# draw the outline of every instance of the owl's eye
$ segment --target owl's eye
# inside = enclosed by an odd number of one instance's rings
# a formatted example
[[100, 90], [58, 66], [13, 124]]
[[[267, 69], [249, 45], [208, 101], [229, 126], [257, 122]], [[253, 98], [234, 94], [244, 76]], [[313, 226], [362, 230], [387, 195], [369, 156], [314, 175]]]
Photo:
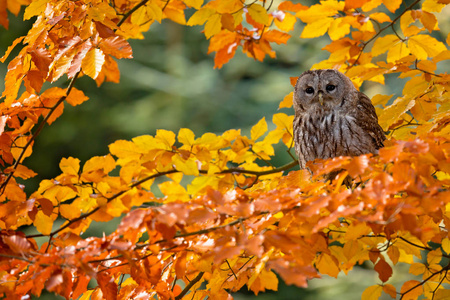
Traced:
[[307, 87], [305, 91], [306, 93], [307, 94], [313, 94], [314, 93], [314, 89], [312, 87], [308, 87], [308, 89]]
[[333, 91], [333, 89], [334, 91], [336, 87], [337, 86], [333, 85], [330, 84], [326, 86], [326, 90], [329, 92]]

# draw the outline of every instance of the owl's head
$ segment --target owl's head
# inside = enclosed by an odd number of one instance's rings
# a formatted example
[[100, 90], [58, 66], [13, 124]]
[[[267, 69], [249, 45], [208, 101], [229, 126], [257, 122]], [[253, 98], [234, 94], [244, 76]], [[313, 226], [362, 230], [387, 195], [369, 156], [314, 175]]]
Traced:
[[350, 98], [352, 92], [357, 92], [351, 81], [348, 77], [338, 71], [331, 69], [324, 69], [322, 70], [310, 70], [305, 72], [299, 77], [294, 90], [294, 109], [298, 112], [308, 111], [312, 108], [332, 109], [343, 105], [346, 99]]

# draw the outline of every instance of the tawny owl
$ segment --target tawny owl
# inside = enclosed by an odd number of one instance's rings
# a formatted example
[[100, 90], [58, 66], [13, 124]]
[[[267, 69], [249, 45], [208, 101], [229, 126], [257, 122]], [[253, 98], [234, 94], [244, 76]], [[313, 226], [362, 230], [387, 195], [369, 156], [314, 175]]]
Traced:
[[370, 99], [355, 88], [350, 79], [338, 71], [330, 69], [306, 71], [299, 77], [294, 90], [294, 107], [295, 111], [294, 128], [295, 149], [299, 160], [300, 168], [304, 169], [307, 162], [318, 158], [325, 159], [340, 156], [356, 156], [368, 153], [377, 153], [386, 138], [382, 129], [379, 125], [376, 113]]

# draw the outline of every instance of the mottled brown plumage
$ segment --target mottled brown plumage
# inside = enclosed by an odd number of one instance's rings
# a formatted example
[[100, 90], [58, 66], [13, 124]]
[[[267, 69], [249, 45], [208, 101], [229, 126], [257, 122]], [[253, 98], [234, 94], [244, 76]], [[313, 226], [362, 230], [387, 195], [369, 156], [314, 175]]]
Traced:
[[383, 148], [383, 142], [386, 138], [382, 129], [379, 125], [377, 116], [371, 101], [367, 96], [356, 89], [349, 78], [335, 70], [328, 69], [324, 70], [313, 70], [304, 72], [299, 78], [296, 84], [294, 94], [294, 107], [295, 111], [294, 128], [295, 149], [299, 159], [299, 165], [303, 170], [307, 162], [318, 158], [325, 159], [338, 156], [356, 156], [368, 153], [378, 153], [378, 149]]

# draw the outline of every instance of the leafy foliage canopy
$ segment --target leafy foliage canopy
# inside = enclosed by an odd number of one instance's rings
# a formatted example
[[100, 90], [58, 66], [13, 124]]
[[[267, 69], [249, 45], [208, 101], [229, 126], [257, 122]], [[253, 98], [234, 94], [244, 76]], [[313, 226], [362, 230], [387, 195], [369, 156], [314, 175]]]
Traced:
[[[24, 19], [37, 18], [28, 34], [16, 39], [0, 61], [5, 62], [14, 47], [21, 47], [20, 52], [10, 60], [0, 107], [0, 180], [0, 295], [14, 300], [28, 294], [40, 295], [44, 289], [72, 299], [145, 299], [156, 296], [161, 299], [225, 299], [245, 285], [256, 294], [266, 290], [278, 290], [277, 274], [288, 284], [306, 287], [309, 279], [325, 274], [335, 277], [341, 272], [348, 273], [355, 265], [370, 262], [380, 278], [362, 294], [363, 299], [378, 299], [383, 293], [404, 299], [448, 299], [450, 259], [450, 149], [449, 74], [441, 72], [443, 61], [450, 59], [450, 37], [439, 32], [439, 15], [449, 0], [402, 1], [362, 0], [325, 0], [310, 6], [284, 1], [275, 5], [274, 1], [204, 0], [0, 0], [0, 24], [8, 28], [7, 10], [16, 15], [25, 6]], [[108, 154], [91, 158], [83, 164], [71, 156], [60, 161], [61, 174], [53, 179], [41, 181], [38, 189], [27, 197], [20, 183], [38, 174], [26, 167], [26, 158], [32, 155], [35, 138], [62, 114], [65, 105], [77, 106], [89, 98], [74, 85], [80, 76], [89, 76], [99, 85], [106, 81], [119, 82], [119, 70], [115, 59], [133, 58], [128, 39], [140, 39], [153, 23], [165, 19], [189, 26], [203, 26], [217, 69], [229, 62], [238, 50], [261, 62], [267, 56], [274, 58], [273, 43], [284, 44], [293, 37], [289, 34], [298, 22], [303, 26], [300, 38], [312, 38], [328, 35], [331, 42], [323, 49], [330, 53], [328, 59], [315, 64], [312, 68], [335, 68], [347, 74], [358, 88], [365, 80], [385, 84], [385, 75], [394, 73], [407, 79], [401, 96], [376, 95], [372, 100], [377, 109], [381, 125], [390, 139], [377, 156], [343, 157], [309, 163], [309, 170], [285, 172], [297, 165], [295, 159], [285, 166], [273, 167], [274, 145], [283, 145], [288, 152], [292, 149], [292, 116], [279, 112], [272, 116], [274, 130], [269, 130], [265, 117], [252, 127], [249, 137], [232, 128], [221, 135], [209, 133], [197, 137], [190, 129], [182, 128], [177, 133], [159, 129], [155, 136], [146, 135], [111, 143]], [[110, 236], [81, 238], [93, 221], [106, 222], [125, 215], [117, 229]], [[394, 265], [405, 262], [418, 279], [405, 282], [399, 289], [389, 283]], [[71, 80], [65, 89], [43, 85], [67, 76]], [[334, 182], [325, 182], [321, 176], [335, 170], [343, 170]], [[25, 236], [20, 226], [35, 226], [39, 234]], [[280, 104], [280, 108], [292, 107], [292, 92]], [[347, 175], [354, 179], [350, 190], [343, 183]], [[98, 282], [94, 288], [87, 289], [92, 278]], [[46, 242], [40, 246], [35, 239], [46, 237]], [[163, 196], [157, 197], [152, 192], [157, 187]]]

